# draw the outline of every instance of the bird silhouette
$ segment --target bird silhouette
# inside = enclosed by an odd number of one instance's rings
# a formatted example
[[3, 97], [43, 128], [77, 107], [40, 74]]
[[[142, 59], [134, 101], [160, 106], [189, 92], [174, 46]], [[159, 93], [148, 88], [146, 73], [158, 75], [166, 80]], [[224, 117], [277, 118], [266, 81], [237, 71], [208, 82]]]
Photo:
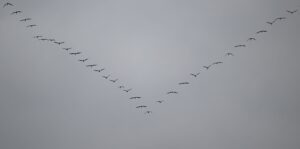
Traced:
[[142, 105], [138, 106], [135, 108], [146, 108], [148, 106]]
[[257, 39], [252, 37], [250, 39], [249, 37], [247, 41], [252, 41]]
[[105, 79], [107, 79], [111, 76], [109, 75], [105, 76], [101, 76]]
[[89, 59], [87, 58], [83, 59], [79, 59], [78, 61], [83, 62], [87, 61]]
[[53, 42], [56, 44], [60, 45], [66, 43], [64, 42]]
[[109, 80], [114, 83], [115, 83], [119, 80], [117, 79], [113, 79], [115, 80]]
[[212, 65], [209, 65], [207, 66], [203, 66], [203, 69], [204, 67], [207, 71]]
[[50, 39], [47, 41], [53, 42], [56, 40], [54, 39]]
[[90, 65], [86, 65], [86, 67], [92, 67], [90, 68], [97, 66], [97, 64], [92, 64]]
[[19, 21], [24, 22], [32, 20], [31, 18], [24, 18], [26, 19], [22, 19]]
[[80, 52], [72, 52], [68, 54], [72, 55], [77, 55], [82, 53]]
[[187, 85], [191, 83], [188, 82], [181, 82], [177, 84], [181, 85]]
[[236, 48], [242, 47], [246, 47], [246, 45], [244, 44], [239, 44], [241, 45], [237, 45], [233, 46]]
[[37, 39], [42, 37], [44, 36], [37, 35], [39, 36], [35, 36], [32, 38], [37, 38]]
[[43, 38], [38, 40], [44, 41], [47, 41], [49, 39]]
[[123, 89], [121, 88], [125, 88], [126, 87], [122, 85], [117, 88]]
[[29, 28], [36, 27], [38, 25], [32, 24], [25, 27]]
[[126, 92], [127, 92], [127, 93], [131, 91], [133, 89], [129, 88], [131, 89], [122, 90]]
[[270, 25], [273, 25], [276, 21], [275, 20], [270, 22], [268, 21], [269, 22], [265, 22]]
[[214, 62], [212, 65], [222, 64], [224, 62]]
[[190, 73], [191, 76], [196, 77], [201, 74], [199, 73], [201, 72], [194, 74], [195, 73]]
[[67, 51], [73, 48], [62, 48]]
[[268, 31], [266, 30], [259, 30], [261, 31], [257, 31], [256, 34], [266, 33]]
[[141, 99], [141, 97], [137, 96], [133, 97], [130, 97], [130, 99]]
[[234, 54], [229, 52], [224, 55], [226, 56], [234, 56]]
[[176, 91], [171, 91], [167, 92], [167, 94], [178, 94], [178, 92]]
[[15, 11], [10, 14], [13, 15], [18, 14], [23, 12], [21, 11]]
[[97, 72], [101, 72], [105, 70], [103, 67], [102, 69], [97, 69], [93, 71]]
[[165, 101], [163, 100], [159, 100], [155, 102], [161, 103]]
[[277, 18], [273, 21], [281, 20], [285, 20], [287, 18], [285, 17], [279, 17]]
[[151, 114], [153, 112], [151, 111], [146, 111], [145, 114]]
[[4, 8], [8, 6], [15, 6], [11, 3], [8, 2], [4, 4], [3, 7]]
[[292, 11], [291, 10], [287, 10], [288, 13], [293, 14], [297, 12], [299, 10], [297, 9]]

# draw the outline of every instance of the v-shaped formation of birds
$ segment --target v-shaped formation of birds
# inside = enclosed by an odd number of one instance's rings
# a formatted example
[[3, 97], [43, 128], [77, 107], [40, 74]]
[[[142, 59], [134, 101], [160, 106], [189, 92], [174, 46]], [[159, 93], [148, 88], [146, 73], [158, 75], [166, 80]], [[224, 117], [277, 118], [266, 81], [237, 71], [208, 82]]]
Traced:
[[[64, 47], [65, 43], [64, 41], [58, 41], [55, 39], [45, 37], [42, 35], [37, 35], [32, 38], [38, 39], [37, 40], [55, 44], [67, 52], [72, 56], [82, 55], [82, 51], [76, 51], [70, 47]], [[89, 68], [93, 70], [93, 72], [98, 73], [102, 73], [107, 70], [104, 68], [100, 68], [96, 67], [99, 65], [93, 63], [89, 63], [89, 59], [87, 58], [82, 58], [77, 60], [85, 65], [84, 66]], [[30, 23], [25, 26], [27, 28], [33, 28], [39, 26], [37, 25], [32, 23], [32, 18], [28, 17], [26, 17], [21, 19], [18, 21], [25, 23]], [[113, 78], [110, 73], [106, 75], [102, 75], [102, 78], [116, 84], [120, 80], [117, 78]], [[278, 17], [270, 21], [268, 21], [265, 23], [271, 26], [272, 26], [276, 23], [284, 20], [288, 18], [284, 17]], [[215, 66], [216, 66], [223, 63], [222, 61], [217, 61], [207, 65], [203, 66], [203, 70], [208, 70]], [[152, 112], [147, 105], [139, 105], [135, 107], [138, 109], [147, 109], [143, 112], [146, 114], [151, 114]], [[121, 84], [118, 84], [117, 87], [120, 90], [126, 93], [127, 93], [133, 90], [132, 88], [129, 88]], [[10, 2], [5, 2], [2, 8], [6, 8], [10, 11], [9, 7], [14, 8], [14, 4]], [[197, 78], [200, 74], [201, 69], [197, 72], [188, 74], [190, 77]], [[170, 90], [164, 95], [169, 96], [173, 94], [177, 94], [180, 92], [174, 90]], [[9, 13], [12, 15], [18, 15], [24, 12], [19, 10], [15, 10]], [[247, 44], [237, 44], [232, 47], [233, 48], [245, 48]], [[234, 52], [226, 52], [223, 57], [230, 57], [234, 56]], [[294, 10], [287, 10], [286, 13], [292, 15], [299, 11], [296, 9]], [[255, 31], [255, 35], [259, 35], [265, 33], [267, 33], [267, 30], [260, 30], [256, 32]], [[129, 97], [130, 100], [138, 100], [143, 98], [140, 96], [132, 96], [134, 97]], [[184, 81], [183, 82], [179, 82], [178, 85], [182, 86], [191, 84], [189, 83], [191, 82]], [[251, 42], [256, 40], [256, 38], [254, 37], [250, 37], [245, 41], [247, 42]], [[162, 104], [166, 100], [156, 100], [158, 101], [153, 101], [158, 104]]]

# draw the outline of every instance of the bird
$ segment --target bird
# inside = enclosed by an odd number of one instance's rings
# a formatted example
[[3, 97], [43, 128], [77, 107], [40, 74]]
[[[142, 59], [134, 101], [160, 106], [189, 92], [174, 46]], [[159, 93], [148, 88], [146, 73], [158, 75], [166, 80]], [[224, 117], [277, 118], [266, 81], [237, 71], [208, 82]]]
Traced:
[[103, 69], [99, 69], [93, 70], [96, 72], [101, 72], [106, 69], [104, 69], [103, 67]]
[[204, 67], [207, 71], [212, 65], [208, 65], [210, 66], [203, 66], [203, 69]]
[[226, 56], [234, 56], [234, 54], [229, 52], [224, 55]]
[[123, 85], [119, 86], [118, 88], [123, 89], [121, 88], [125, 88], [125, 86], [121, 86]]
[[4, 8], [8, 6], [15, 6], [11, 3], [8, 2], [4, 4], [3, 7]]
[[61, 48], [67, 51], [73, 48]]
[[246, 47], [246, 45], [244, 44], [239, 44], [241, 45], [237, 45], [233, 46], [236, 48], [241, 47]]
[[49, 39], [43, 38], [38, 40], [44, 41], [47, 41]]
[[153, 112], [151, 111], [146, 111], [145, 114], [151, 114]]
[[15, 11], [10, 14], [12, 15], [22, 13], [22, 11]]
[[252, 41], [257, 39], [252, 37], [250, 39], [249, 37], [247, 41]]
[[191, 83], [188, 82], [181, 82], [177, 84], [181, 85], [187, 85]]
[[30, 18], [27, 18], [19, 20], [22, 22], [25, 22], [33, 19]]
[[54, 39], [50, 39], [47, 41], [53, 42], [56, 40]]
[[130, 97], [130, 99], [141, 99], [141, 97], [137, 96], [133, 97]]
[[124, 91], [128, 93], [128, 92], [132, 90], [131, 87], [130, 89], [122, 90]]
[[90, 68], [97, 66], [97, 64], [92, 64], [90, 65], [86, 65], [86, 67], [92, 67]]
[[36, 35], [38, 36], [34, 36], [33, 38], [37, 38], [37, 39], [42, 37], [44, 36]]
[[292, 11], [291, 10], [287, 10], [288, 13], [293, 14], [297, 12], [299, 10], [297, 9]]
[[87, 58], [83, 59], [79, 59], [78, 61], [83, 62], [87, 61], [89, 59]]
[[171, 91], [167, 92], [167, 94], [178, 94], [178, 92], [176, 91]]
[[285, 17], [279, 17], [277, 18], [273, 21], [282, 20], [286, 19], [286, 17]]
[[82, 53], [80, 52], [72, 52], [68, 54], [72, 55], [77, 55]]
[[256, 34], [265, 33], [268, 31], [266, 30], [259, 30], [261, 31], [257, 31]]
[[119, 80], [117, 79], [113, 79], [115, 80], [109, 80], [114, 83], [115, 83]]
[[105, 79], [107, 79], [111, 76], [109, 75], [105, 76], [101, 76]]
[[214, 62], [212, 65], [222, 64], [224, 62]]
[[165, 101], [163, 100], [159, 100], [155, 102], [161, 103]]
[[38, 25], [32, 24], [25, 27], [29, 28], [37, 26]]
[[148, 106], [142, 105], [138, 106], [135, 108], [146, 108]]
[[195, 73], [190, 73], [191, 76], [196, 77], [201, 74], [199, 73], [201, 72], [194, 74]]
[[275, 20], [270, 22], [268, 21], [269, 22], [265, 22], [270, 25], [273, 25], [275, 22]]
[[64, 42], [53, 42], [56, 44], [60, 45], [66, 43]]

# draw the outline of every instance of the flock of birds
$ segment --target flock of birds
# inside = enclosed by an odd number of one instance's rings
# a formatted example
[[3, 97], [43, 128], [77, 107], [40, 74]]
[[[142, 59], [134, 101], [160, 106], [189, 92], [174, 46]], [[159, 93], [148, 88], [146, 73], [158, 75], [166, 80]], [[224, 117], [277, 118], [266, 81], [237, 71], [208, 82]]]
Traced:
[[[59, 46], [73, 56], [82, 55], [82, 51], [75, 51], [69, 52], [72, 50], [74, 50], [70, 47], [61, 47], [66, 44], [65, 43], [64, 41], [58, 41], [55, 39], [51, 38], [47, 38], [42, 35], [37, 35], [32, 38], [34, 38], [40, 41], [48, 41]], [[94, 71], [92, 72], [101, 73], [103, 72], [107, 69], [103, 68], [97, 68], [98, 65], [92, 63], [88, 64], [89, 60], [88, 58], [80, 58], [82, 59], [78, 59], [79, 62], [84, 63], [86, 67], [90, 68]], [[18, 20], [21, 22], [31, 22], [25, 26], [28, 28], [38, 27], [37, 26], [37, 25], [31, 23], [32, 19], [28, 17]], [[102, 75], [102, 79], [108, 80], [113, 83], [116, 83], [120, 80], [117, 78], [112, 78], [111, 74], [106, 74], [108, 75]], [[270, 21], [267, 21], [266, 24], [273, 25], [279, 21], [281, 21], [287, 19], [286, 17], [278, 17]], [[212, 67], [224, 63], [221, 61], [217, 61], [203, 67], [204, 70], [208, 70]], [[150, 114], [153, 112], [146, 108], [150, 108], [146, 105], [139, 105], [135, 107], [138, 109], [147, 109], [143, 112], [146, 114]], [[123, 85], [118, 85], [118, 89], [127, 93], [133, 90], [132, 88], [127, 88]], [[6, 1], [2, 8], [13, 7], [14, 7], [14, 4], [7, 2]], [[166, 92], [166, 95], [176, 94], [180, 93], [179, 92], [175, 90], [171, 90]], [[200, 74], [201, 69], [199, 72], [189, 74], [190, 77], [197, 78]], [[234, 46], [232, 47], [234, 48], [242, 48], [246, 47], [246, 44], [238, 44]], [[13, 11], [9, 14], [13, 15], [17, 15], [22, 13], [22, 11], [18, 10]], [[299, 11], [297, 9], [293, 10], [287, 10], [286, 13], [290, 14], [294, 14]], [[184, 85], [188, 85], [191, 83], [187, 81], [182, 81], [184, 82], [180, 82], [177, 84], [181, 86]], [[256, 36], [257, 35], [269, 32], [266, 30], [260, 30], [256, 32]], [[224, 56], [226, 57], [233, 56], [234, 56], [234, 52], [226, 52]], [[140, 96], [134, 96], [129, 98], [129, 99], [134, 100], [142, 99], [142, 97]], [[256, 37], [249, 37], [246, 42], [255, 41], [256, 41]], [[162, 100], [157, 100], [156, 103], [161, 104], [166, 101]]]

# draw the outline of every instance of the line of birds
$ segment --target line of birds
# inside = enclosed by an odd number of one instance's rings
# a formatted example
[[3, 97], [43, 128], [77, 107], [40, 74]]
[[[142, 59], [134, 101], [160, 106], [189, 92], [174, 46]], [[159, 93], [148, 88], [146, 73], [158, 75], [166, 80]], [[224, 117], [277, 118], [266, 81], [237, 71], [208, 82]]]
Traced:
[[[66, 43], [63, 41], [58, 41], [55, 39], [51, 38], [47, 38], [42, 35], [37, 35], [32, 38], [36, 39], [40, 41], [48, 41], [57, 45], [60, 46], [64, 45]], [[106, 68], [96, 68], [98, 65], [99, 64], [95, 64], [91, 63], [93, 64], [88, 64], [84, 65], [88, 68], [91, 68], [93, 72], [99, 73], [103, 73], [105, 70], [106, 72]], [[74, 49], [70, 47], [62, 47], [63, 50], [68, 51], [70, 56], [75, 56], [81, 55], [84, 54], [80, 51], [75, 51], [69, 52]], [[113, 78], [111, 74], [107, 74], [109, 75], [102, 75], [101, 77], [106, 80], [107, 80], [110, 82], [116, 84], [114, 83], [120, 82], [118, 78]], [[120, 85], [117, 86], [117, 88], [126, 93], [128, 93], [132, 91], [134, 89], [130, 88], [125, 88], [125, 86], [120, 84]], [[32, 21], [32, 18], [28, 17], [18, 20], [21, 22], [27, 23]], [[6, 2], [3, 6], [3, 8], [9, 7], [13, 7], [15, 5], [10, 2]], [[80, 58], [82, 59], [78, 59], [78, 61], [85, 64], [86, 63], [89, 61], [89, 58]], [[10, 13], [12, 15], [18, 15], [23, 13], [23, 11], [17, 10]], [[28, 28], [33, 28], [39, 26], [36, 24], [29, 24], [25, 27]], [[137, 96], [133, 96], [128, 99], [141, 99], [141, 97]], [[136, 107], [137, 108], [145, 108], [149, 106], [141, 105]], [[152, 111], [148, 110], [143, 113], [148, 114], [152, 113]]]
[[[53, 39], [44, 38], [42, 35], [38, 35], [33, 37], [39, 40], [44, 41], [49, 41], [59, 45], [65, 44], [65, 42], [60, 42]], [[101, 73], [101, 72], [107, 70], [104, 68], [96, 69], [92, 69], [97, 66], [99, 66], [96, 64], [89, 64], [84, 66], [89, 67], [95, 72]], [[207, 65], [203, 66], [204, 69], [207, 70], [216, 65], [223, 64], [223, 62], [221, 61], [217, 61]], [[284, 17], [278, 17], [271, 21], [267, 21], [266, 23], [272, 26], [272, 25], [278, 21], [284, 20], [288, 18]], [[112, 75], [108, 74], [110, 75], [103, 75], [102, 77], [107, 80], [108, 80], [113, 83], [115, 83], [120, 79], [110, 79]], [[119, 85], [118, 88], [123, 90], [123, 91], [128, 93], [129, 92], [133, 90], [132, 88], [125, 89], [125, 85]], [[179, 92], [174, 90], [166, 91], [166, 95], [177, 94], [179, 94]], [[233, 46], [233, 48], [245, 48], [247, 44], [238, 44]], [[200, 75], [200, 71], [195, 73], [190, 73], [189, 75], [194, 78], [196, 78]], [[191, 83], [187, 81], [182, 81], [184, 82], [180, 82], [177, 84], [181, 86], [185, 85], [189, 85]], [[142, 97], [140, 96], [135, 96], [128, 98], [131, 100], [135, 100], [142, 99]], [[290, 14], [294, 14], [299, 10], [297, 9], [293, 10], [287, 10], [286, 12]], [[135, 107], [138, 109], [142, 109], [147, 108], [149, 107], [146, 105], [140, 105]], [[260, 34], [267, 33], [267, 30], [260, 30], [256, 32], [256, 35]], [[77, 55], [82, 54], [82, 52], [77, 51], [79, 52], [71, 52], [68, 54], [76, 56]], [[250, 37], [245, 41], [249, 42], [252, 41], [256, 41], [256, 37]], [[231, 58], [235, 54], [231, 52], [227, 52], [224, 56], [227, 57], [231, 56]], [[10, 6], [15, 6], [11, 3], [8, 2], [3, 5], [3, 8]], [[90, 59], [87, 58], [82, 58], [84, 59], [80, 59], [77, 61], [84, 63]], [[21, 22], [25, 22], [33, 20], [30, 18], [25, 18], [20, 20]], [[11, 13], [13, 15], [19, 14], [23, 12], [18, 10]], [[35, 24], [31, 24], [27, 26], [26, 27], [30, 28], [38, 26]], [[165, 102], [165, 100], [158, 100], [154, 102], [161, 104], [161, 103]], [[147, 114], [151, 114], [153, 112], [149, 110], [147, 110], [143, 113]], [[68, 47], [70, 48], [62, 48], [63, 50], [68, 51], [72, 49], [72, 48]]]

